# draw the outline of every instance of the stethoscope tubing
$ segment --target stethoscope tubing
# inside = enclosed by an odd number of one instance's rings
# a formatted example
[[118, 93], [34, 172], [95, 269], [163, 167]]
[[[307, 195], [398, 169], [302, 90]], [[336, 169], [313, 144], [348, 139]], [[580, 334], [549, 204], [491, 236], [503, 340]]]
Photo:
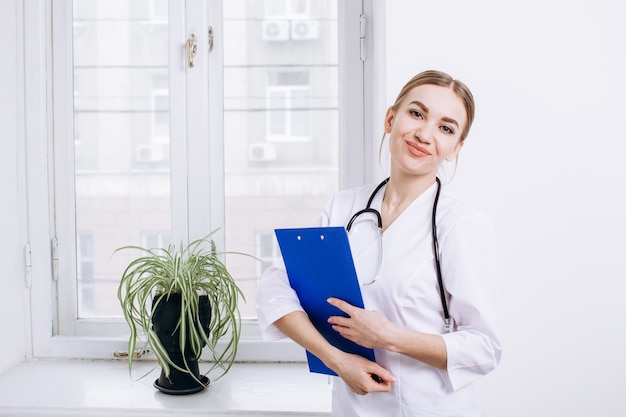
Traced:
[[[445, 326], [448, 331], [450, 330], [451, 321], [448, 308], [446, 296], [446, 292], [444, 287], [439, 256], [439, 246], [437, 236], [436, 214], [441, 190], [441, 180], [436, 176], [437, 188], [432, 209], [431, 226], [432, 238], [436, 272], [441, 301], [443, 309]], [[347, 225], [345, 230], [350, 231], [353, 223], [359, 215], [366, 213], [371, 213], [376, 214], [378, 226], [382, 231], [382, 217], [378, 210], [371, 208], [373, 200], [377, 194], [389, 181], [391, 177], [388, 177], [379, 184], [370, 195], [366, 207], [353, 215]]]

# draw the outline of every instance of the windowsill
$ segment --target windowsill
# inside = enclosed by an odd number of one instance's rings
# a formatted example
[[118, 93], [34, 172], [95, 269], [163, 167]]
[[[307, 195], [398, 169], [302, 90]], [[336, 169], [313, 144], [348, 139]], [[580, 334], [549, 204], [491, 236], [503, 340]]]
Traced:
[[[310, 374], [305, 363], [241, 363], [235, 364], [228, 374], [211, 384], [205, 391], [193, 395], [174, 396], [161, 393], [152, 386], [160, 371], [155, 362], [138, 362], [134, 364], [132, 381], [129, 376], [127, 361], [55, 360], [38, 360], [23, 363], [0, 375], [0, 415], [23, 416], [146, 416], [230, 416], [249, 417], [262, 415], [281, 416], [330, 416], [331, 378], [324, 375]], [[146, 378], [136, 379], [149, 372]], [[208, 365], [200, 363], [201, 370]]]

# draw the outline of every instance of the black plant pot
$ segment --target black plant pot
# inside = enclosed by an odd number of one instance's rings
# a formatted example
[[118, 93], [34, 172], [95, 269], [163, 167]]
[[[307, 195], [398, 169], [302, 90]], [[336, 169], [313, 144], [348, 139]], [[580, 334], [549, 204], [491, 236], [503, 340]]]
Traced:
[[[192, 373], [183, 372], [175, 368], [170, 366], [170, 374], [168, 378], [162, 368], [159, 378], [153, 384], [155, 388], [164, 393], [174, 395], [181, 395], [197, 393], [205, 389], [210, 383], [208, 376], [200, 375], [198, 363], [197, 359], [193, 358], [186, 358], [187, 366]], [[185, 367], [182, 356], [183, 355], [169, 354], [174, 363], [183, 368]]]
[[[197, 393], [201, 391], [210, 384], [208, 377], [200, 374], [198, 364], [199, 354], [194, 354], [188, 346], [182, 353], [179, 342], [180, 332], [176, 327], [181, 311], [181, 299], [180, 294], [171, 294], [169, 298], [165, 298], [154, 308], [153, 317], [153, 328], [173, 362], [178, 366], [190, 372], [184, 372], [170, 366], [170, 374], [168, 379], [162, 369], [160, 376], [154, 383], [155, 388], [164, 393], [177, 395]], [[199, 298], [199, 322], [195, 325], [200, 325], [208, 336], [211, 317], [211, 307], [207, 296], [202, 294]], [[152, 304], [154, 305], [158, 297], [155, 297]]]

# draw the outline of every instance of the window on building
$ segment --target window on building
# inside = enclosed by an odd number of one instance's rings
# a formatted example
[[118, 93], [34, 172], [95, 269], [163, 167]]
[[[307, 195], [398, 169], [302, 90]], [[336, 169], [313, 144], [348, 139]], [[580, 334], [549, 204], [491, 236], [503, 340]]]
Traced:
[[265, 0], [265, 15], [268, 17], [297, 17], [308, 16], [310, 12], [310, 0]]
[[309, 75], [308, 71], [271, 71], [269, 75], [267, 92], [268, 102], [268, 122], [269, 128], [268, 141], [287, 141], [310, 140], [310, 124], [311, 112]]

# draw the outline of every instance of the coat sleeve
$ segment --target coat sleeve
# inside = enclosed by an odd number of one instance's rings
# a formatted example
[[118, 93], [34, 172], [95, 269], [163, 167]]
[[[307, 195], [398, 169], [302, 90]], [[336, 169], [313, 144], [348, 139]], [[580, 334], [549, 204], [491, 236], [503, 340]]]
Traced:
[[[283, 259], [280, 257], [262, 274], [256, 300], [256, 305], [258, 321], [263, 339], [268, 341], [279, 340], [286, 337], [274, 324], [274, 322], [289, 313], [296, 311], [304, 311], [295, 292], [290, 286]], [[325, 211], [318, 220], [312, 227], [318, 227], [327, 226], [329, 222], [329, 211], [333, 201], [329, 201]]]
[[502, 350], [496, 331], [496, 315], [494, 307], [496, 297], [495, 244], [493, 225], [486, 217], [479, 213], [472, 212], [457, 221], [443, 237], [440, 248], [443, 281], [449, 296], [449, 304], [450, 314], [454, 321], [454, 331], [443, 335], [446, 345], [448, 361], [447, 371], [441, 371], [442, 375], [453, 391], [465, 386], [491, 371], [499, 364]]

